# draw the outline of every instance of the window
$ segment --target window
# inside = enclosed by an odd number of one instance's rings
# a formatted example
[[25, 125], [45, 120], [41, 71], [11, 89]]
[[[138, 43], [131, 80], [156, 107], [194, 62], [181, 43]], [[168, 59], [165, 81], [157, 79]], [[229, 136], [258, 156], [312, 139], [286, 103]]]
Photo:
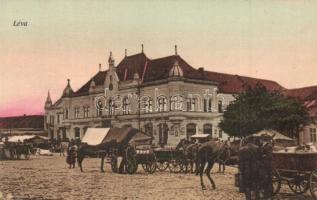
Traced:
[[54, 116], [52, 114], [50, 117], [50, 124], [53, 125], [54, 125]]
[[114, 101], [113, 100], [109, 100], [108, 105], [109, 116], [110, 115], [114, 115], [115, 109]]
[[158, 125], [159, 131], [159, 144], [162, 146], [166, 145], [168, 140], [168, 125], [165, 123], [161, 123]]
[[103, 104], [101, 100], [98, 100], [97, 105], [96, 111], [96, 115], [97, 117], [101, 117], [102, 116], [102, 112]]
[[196, 106], [197, 102], [197, 99], [193, 98], [188, 98], [187, 101], [187, 111], [195, 111]]
[[173, 110], [182, 110], [183, 100], [184, 99], [180, 96], [172, 96], [170, 99], [170, 109]]
[[219, 100], [218, 103], [218, 112], [221, 113], [223, 112], [223, 104], [221, 100]]
[[188, 124], [187, 123], [186, 129], [187, 135], [187, 139], [190, 139], [191, 136], [196, 134], [196, 124], [192, 123]]
[[130, 112], [130, 106], [128, 97], [125, 97], [123, 100], [123, 114], [129, 114]]
[[68, 109], [65, 109], [64, 116], [65, 119], [68, 119]]
[[212, 135], [212, 124], [204, 124], [203, 131], [204, 134], [208, 134]]
[[158, 111], [161, 112], [167, 111], [167, 99], [164, 97], [158, 97], [158, 101], [157, 99], [158, 103]]
[[60, 116], [61, 115], [57, 114], [57, 124], [60, 124]]
[[89, 106], [85, 106], [83, 107], [84, 111], [84, 118], [88, 118], [89, 116]]
[[74, 130], [75, 134], [75, 138], [80, 138], [80, 128], [76, 127]]
[[222, 135], [223, 131], [221, 130], [219, 130], [219, 138], [222, 138], [223, 137], [223, 133]]
[[79, 107], [75, 107], [74, 110], [74, 115], [75, 119], [79, 118]]
[[204, 112], [211, 112], [212, 110], [212, 100], [208, 98], [206, 99], [204, 99]]
[[144, 109], [145, 113], [149, 113], [152, 112], [153, 106], [153, 100], [151, 98], [147, 98], [143, 100]]
[[312, 142], [316, 142], [317, 138], [316, 132], [316, 128], [310, 128], [310, 141]]
[[145, 125], [144, 128], [146, 134], [152, 136], [153, 136], [153, 127], [152, 123], [149, 123]]

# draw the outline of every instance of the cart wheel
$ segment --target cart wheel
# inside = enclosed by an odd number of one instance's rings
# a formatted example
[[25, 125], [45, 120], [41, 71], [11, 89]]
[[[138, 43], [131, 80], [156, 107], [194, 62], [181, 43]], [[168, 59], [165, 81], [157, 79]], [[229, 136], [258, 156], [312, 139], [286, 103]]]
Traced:
[[30, 159], [30, 154], [25, 154], [25, 159], [28, 160]]
[[300, 174], [296, 175], [293, 179], [288, 181], [288, 185], [289, 187], [294, 193], [299, 194], [305, 193], [309, 188], [309, 186], [308, 179], [306, 175], [301, 175]]
[[156, 163], [157, 167], [158, 170], [162, 172], [166, 170], [169, 166], [169, 163], [165, 161], [161, 162], [158, 162]]
[[191, 170], [191, 166], [189, 161], [183, 160], [185, 161], [181, 161], [180, 164], [180, 168], [181, 172], [186, 173], [190, 172]]
[[146, 166], [146, 171], [151, 174], [153, 174], [156, 170], [156, 161], [154, 160], [152, 161], [150, 161], [145, 164]]
[[314, 199], [317, 200], [317, 170], [316, 170], [311, 173], [309, 181], [310, 189], [311, 194]]
[[126, 152], [126, 171], [130, 174], [134, 174], [137, 170], [138, 166], [136, 158], [136, 152], [134, 148], [130, 146], [131, 147], [127, 147]]
[[171, 160], [169, 164], [169, 168], [170, 172], [177, 173], [181, 171], [181, 166], [178, 160]]
[[117, 157], [116, 156], [112, 156], [111, 159], [111, 166], [112, 172], [117, 173], [118, 172], [118, 168], [117, 164], [118, 160], [117, 162]]
[[277, 170], [273, 170], [272, 175], [272, 184], [273, 190], [272, 188], [273, 196], [279, 193], [281, 186], [281, 179], [280, 175]]

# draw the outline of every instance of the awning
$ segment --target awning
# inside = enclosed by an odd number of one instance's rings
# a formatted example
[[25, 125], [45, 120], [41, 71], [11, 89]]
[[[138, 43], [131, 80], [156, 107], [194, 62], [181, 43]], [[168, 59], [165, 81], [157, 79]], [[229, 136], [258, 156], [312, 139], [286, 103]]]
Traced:
[[265, 129], [266, 130], [263, 130], [251, 135], [252, 138], [252, 136], [257, 137], [264, 136], [268, 136], [272, 137], [274, 134], [274, 140], [283, 140], [294, 141], [294, 139], [288, 137], [274, 130], [270, 129], [269, 130]]
[[87, 143], [89, 145], [98, 145], [102, 143], [108, 133], [110, 129], [111, 128], [88, 128], [82, 140], [82, 143]]
[[208, 134], [194, 134], [196, 135], [193, 135], [190, 137], [194, 139], [199, 138], [206, 138], [211, 136]]

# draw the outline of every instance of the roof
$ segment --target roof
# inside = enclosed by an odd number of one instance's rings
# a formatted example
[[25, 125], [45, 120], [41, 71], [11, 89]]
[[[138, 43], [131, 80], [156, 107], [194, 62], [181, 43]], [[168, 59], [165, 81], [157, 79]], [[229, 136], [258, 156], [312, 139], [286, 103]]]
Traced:
[[43, 129], [44, 127], [44, 116], [42, 115], [23, 115], [25, 116], [9, 117], [0, 118], [0, 128], [4, 129], [17, 128], [26, 128]]
[[302, 101], [308, 100], [312, 100], [317, 99], [317, 86], [310, 86], [308, 87], [299, 88], [284, 90], [283, 92], [285, 95], [295, 97]]
[[249, 77], [244, 76], [227, 74], [223, 73], [213, 72], [207, 71], [206, 70], [205, 75], [208, 80], [213, 81], [219, 83], [219, 90], [220, 92], [229, 93], [239, 93], [243, 91], [249, 87], [255, 87], [257, 83], [259, 83], [266, 87], [267, 90], [270, 91], [283, 90], [284, 88], [276, 82], [274, 81], [268, 80]]
[[[265, 86], [269, 91], [280, 90], [284, 90], [284, 88], [276, 82], [268, 80], [254, 78], [243, 76], [206, 71], [202, 68], [197, 69], [193, 67], [178, 55], [173, 55], [155, 59], [149, 59], [143, 52], [141, 53], [124, 57], [121, 62], [117, 65], [116, 70], [118, 77], [120, 81], [129, 80], [133, 80], [136, 73], [143, 83], [166, 79], [169, 77], [169, 73], [177, 60], [179, 66], [183, 73], [184, 78], [215, 82], [219, 84], [220, 92], [229, 93], [238, 93], [245, 90], [247, 85], [248, 86], [254, 87], [258, 82]], [[95, 82], [96, 86], [103, 85], [104, 83], [107, 71], [100, 71], [96, 74], [79, 89], [70, 95], [73, 96], [80, 96], [89, 94], [89, 90], [91, 81]]]
[[146, 64], [150, 61], [143, 52], [139, 54], [124, 57], [124, 59], [118, 64], [117, 69], [116, 71], [119, 78], [119, 80], [131, 80], [134, 78], [134, 74], [136, 73], [140, 76], [138, 77], [142, 77], [143, 74], [146, 67]]

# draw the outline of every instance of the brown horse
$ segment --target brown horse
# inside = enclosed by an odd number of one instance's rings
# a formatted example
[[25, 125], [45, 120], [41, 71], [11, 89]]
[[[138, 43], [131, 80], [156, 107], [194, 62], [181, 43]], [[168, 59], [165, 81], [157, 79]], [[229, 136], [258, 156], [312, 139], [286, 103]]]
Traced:
[[204, 169], [207, 163], [207, 167], [205, 171], [205, 172], [214, 190], [216, 186], [213, 180], [210, 175], [210, 172], [216, 160], [223, 156], [228, 154], [230, 146], [227, 142], [211, 140], [200, 145], [198, 149], [196, 163], [197, 166], [199, 166], [199, 171], [201, 183], [202, 190], [206, 189], [206, 188], [203, 182], [203, 175]]
[[111, 154], [114, 149], [123, 149], [118, 147], [120, 146], [115, 142], [117, 141], [113, 140], [112, 141], [95, 146], [88, 145], [84, 143], [81, 144], [77, 152], [77, 161], [78, 165], [80, 168], [81, 172], [83, 172], [82, 162], [86, 156], [91, 157], [96, 157], [101, 158], [101, 166], [100, 168], [101, 172], [104, 172], [104, 160], [106, 156]]
[[[240, 185], [240, 189], [245, 192], [246, 200], [251, 199], [251, 193], [254, 192], [257, 200], [262, 196], [266, 199], [270, 199], [273, 193], [272, 178], [272, 158], [273, 140], [272, 139], [266, 137], [264, 141], [262, 137], [252, 138], [247, 138], [243, 140], [242, 145], [239, 150], [239, 169], [241, 176]], [[262, 193], [262, 195], [259, 194]]]

